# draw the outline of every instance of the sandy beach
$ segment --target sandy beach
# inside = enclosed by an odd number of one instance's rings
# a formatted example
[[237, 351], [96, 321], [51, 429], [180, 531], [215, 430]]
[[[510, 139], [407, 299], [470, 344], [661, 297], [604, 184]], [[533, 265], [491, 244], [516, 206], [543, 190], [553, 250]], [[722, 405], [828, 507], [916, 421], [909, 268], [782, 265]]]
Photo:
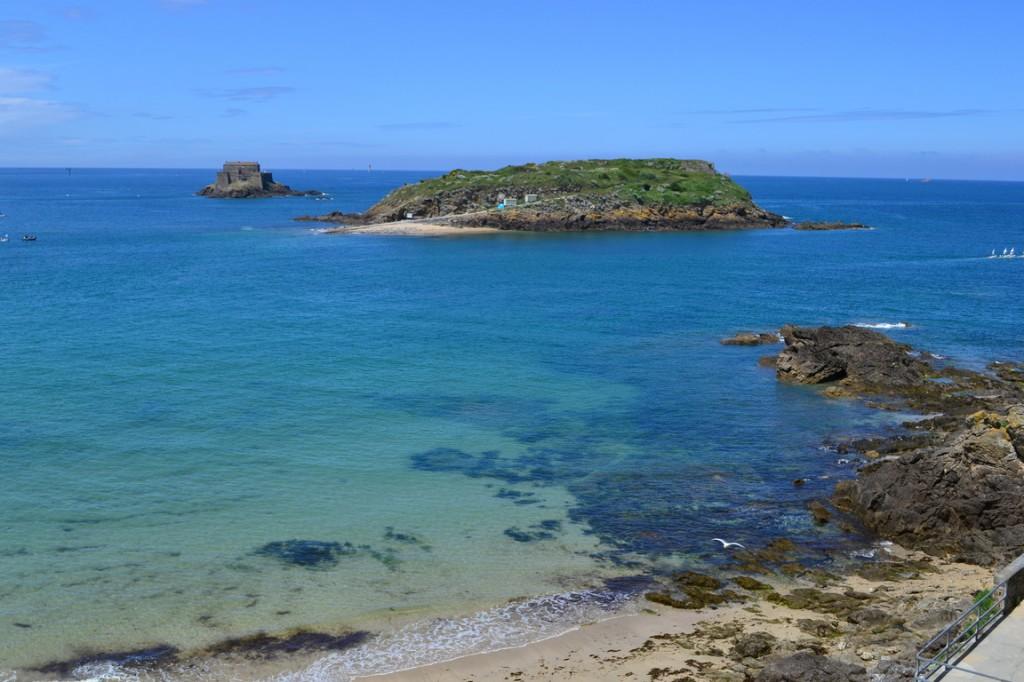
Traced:
[[460, 227], [445, 223], [411, 220], [365, 225], [341, 226], [323, 230], [323, 234], [358, 234], [430, 237], [490, 234], [501, 232], [497, 228], [481, 227]]
[[[757, 594], [744, 604], [696, 610], [678, 609], [643, 601], [640, 614], [621, 616], [583, 626], [565, 634], [517, 648], [476, 655], [398, 673], [362, 678], [382, 682], [463, 682], [467, 680], [590, 680], [607, 681], [628, 679], [719, 680], [745, 680], [771, 660], [798, 651], [813, 651], [845, 662], [867, 667], [896, 658], [906, 661], [908, 653], [939, 629], [949, 616], [970, 602], [972, 593], [991, 585], [992, 571], [983, 567], [932, 560], [920, 554], [891, 546], [890, 555], [895, 562], [924, 562], [929, 568], [904, 579], [873, 580], [856, 575], [845, 576], [821, 591], [858, 600], [864, 607], [847, 615], [831, 606], [797, 608], [773, 601], [771, 595], [812, 588], [813, 580], [764, 579], [776, 591]], [[885, 618], [890, 618], [903, 634], [877, 636], [887, 629]]]

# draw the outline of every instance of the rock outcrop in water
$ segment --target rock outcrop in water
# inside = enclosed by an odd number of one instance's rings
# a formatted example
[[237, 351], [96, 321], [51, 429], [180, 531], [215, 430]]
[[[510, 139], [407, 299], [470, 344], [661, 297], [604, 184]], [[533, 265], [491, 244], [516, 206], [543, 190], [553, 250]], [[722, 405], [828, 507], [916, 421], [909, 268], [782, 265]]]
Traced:
[[488, 227], [506, 230], [557, 231], [626, 230], [633, 231], [718, 230], [785, 226], [787, 220], [755, 205], [748, 192], [705, 161], [670, 159], [619, 159], [555, 162], [510, 166], [491, 172], [458, 170], [395, 190], [363, 214], [332, 213], [324, 216], [306, 216], [299, 219], [355, 225], [393, 222], [409, 219], [427, 219], [458, 227]]
[[870, 226], [859, 223], [851, 223], [836, 221], [805, 221], [794, 223], [792, 227], [796, 230], [807, 231], [825, 231], [848, 230], [868, 230], [872, 229]]
[[1016, 405], [1004, 412], [982, 413], [965, 419], [962, 427], [942, 436], [935, 445], [916, 449], [869, 464], [860, 471], [857, 479], [839, 483], [833, 501], [838, 507], [852, 512], [877, 533], [905, 546], [917, 547], [932, 554], [970, 563], [991, 565], [1007, 562], [1024, 550], [1024, 406]]
[[786, 346], [775, 363], [778, 376], [781, 380], [797, 383], [814, 384], [843, 380], [864, 390], [889, 390], [898, 387], [919, 385], [933, 370], [928, 363], [911, 355], [909, 346], [898, 343], [875, 331], [855, 326], [810, 328], [786, 326], [780, 331]]
[[1024, 367], [1009, 362], [992, 366], [989, 374], [945, 365], [929, 354], [918, 352], [875, 331], [856, 327], [812, 328], [786, 326], [782, 331], [786, 346], [775, 362], [779, 380], [809, 384], [833, 384], [826, 394], [834, 396], [884, 397], [892, 401], [880, 406], [914, 409], [930, 413], [930, 418], [904, 424], [920, 433], [914, 438], [901, 434], [888, 439], [873, 439], [860, 448], [874, 461], [860, 470], [856, 479], [840, 482], [832, 499], [837, 508], [852, 514], [880, 536], [931, 554], [983, 565], [997, 564], [1024, 552]]
[[779, 334], [774, 332], [739, 332], [731, 337], [721, 339], [720, 343], [723, 345], [735, 345], [750, 346], [772, 344], [780, 343], [782, 340]]
[[200, 190], [198, 195], [214, 198], [263, 198], [279, 196], [313, 196], [323, 194], [316, 190], [297, 191], [286, 185], [274, 181], [272, 173], [262, 171], [258, 162], [225, 162], [221, 171], [217, 173], [216, 181]]

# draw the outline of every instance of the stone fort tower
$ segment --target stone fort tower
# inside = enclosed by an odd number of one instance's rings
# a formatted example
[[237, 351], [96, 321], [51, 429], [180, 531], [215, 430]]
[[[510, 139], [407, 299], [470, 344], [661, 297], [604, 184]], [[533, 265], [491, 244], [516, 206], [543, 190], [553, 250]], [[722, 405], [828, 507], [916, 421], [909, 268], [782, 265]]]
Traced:
[[260, 191], [274, 183], [271, 172], [262, 172], [258, 162], [238, 161], [231, 161], [223, 163], [223, 169], [217, 173], [215, 185], [216, 189], [221, 191], [234, 190], [249, 188], [254, 191]]

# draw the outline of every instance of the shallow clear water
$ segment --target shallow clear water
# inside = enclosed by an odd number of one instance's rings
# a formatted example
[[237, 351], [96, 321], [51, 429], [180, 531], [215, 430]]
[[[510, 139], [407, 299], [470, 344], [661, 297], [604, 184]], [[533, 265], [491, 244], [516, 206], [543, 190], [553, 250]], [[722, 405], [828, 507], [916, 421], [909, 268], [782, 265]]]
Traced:
[[[364, 209], [390, 189], [431, 173], [277, 172], [282, 182], [329, 191], [331, 200], [216, 201], [190, 195], [212, 175], [205, 171], [50, 171], [0, 169], [0, 229], [14, 238], [0, 247], [0, 396], [0, 461], [4, 482], [0, 512], [0, 671], [101, 650], [124, 650], [164, 643], [187, 649], [263, 629], [401, 624], [438, 614], [483, 611], [515, 597], [558, 593], [635, 570], [630, 561], [696, 562], [714, 556], [713, 536], [752, 542], [788, 531], [831, 541], [808, 523], [803, 501], [824, 494], [849, 469], [820, 447], [823, 440], [877, 427], [884, 418], [849, 403], [823, 400], [811, 389], [782, 386], [756, 360], [769, 349], [723, 347], [717, 340], [740, 329], [774, 329], [784, 323], [911, 322], [891, 335], [973, 366], [1024, 355], [1019, 299], [1024, 260], [985, 260], [990, 250], [1024, 246], [1024, 184], [769, 178], [739, 178], [762, 206], [796, 218], [846, 219], [875, 225], [874, 231], [818, 233], [778, 230], [701, 234], [491, 235], [433, 239], [317, 235], [293, 215]], [[288, 540], [350, 543], [330, 563], [297, 566], [259, 548]], [[28, 230], [40, 236], [35, 244], [17, 241]], [[790, 482], [803, 475], [814, 481], [800, 490]]]

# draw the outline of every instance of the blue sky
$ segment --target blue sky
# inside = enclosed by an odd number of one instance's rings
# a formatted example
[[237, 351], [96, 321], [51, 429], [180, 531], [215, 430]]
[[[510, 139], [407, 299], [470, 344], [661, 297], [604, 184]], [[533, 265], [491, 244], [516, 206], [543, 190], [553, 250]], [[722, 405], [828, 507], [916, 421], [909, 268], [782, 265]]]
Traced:
[[213, 167], [230, 158], [253, 158], [270, 168], [480, 168], [556, 158], [666, 156], [711, 159], [720, 169], [745, 174], [1024, 179], [1024, 3], [1007, 1], [942, 2], [646, 1], [461, 2], [197, 0], [4, 0], [0, 7], [0, 166]]

